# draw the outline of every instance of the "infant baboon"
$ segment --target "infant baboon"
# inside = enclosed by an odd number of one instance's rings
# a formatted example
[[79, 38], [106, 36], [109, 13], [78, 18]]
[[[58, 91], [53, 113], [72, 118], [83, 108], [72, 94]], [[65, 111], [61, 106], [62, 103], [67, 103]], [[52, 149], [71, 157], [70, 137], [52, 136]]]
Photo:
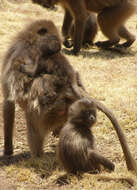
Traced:
[[[83, 97], [89, 97], [81, 82], [78, 74], [71, 65], [64, 55], [60, 53], [61, 44], [56, 27], [51, 21], [41, 20], [33, 23], [22, 31], [16, 38], [6, 54], [2, 68], [2, 89], [4, 97], [3, 106], [4, 130], [4, 155], [11, 155], [13, 152], [13, 132], [15, 109], [15, 103], [18, 103], [23, 109], [26, 115], [27, 124], [30, 149], [31, 149], [32, 155], [37, 156], [41, 155], [44, 139], [48, 132], [62, 126], [67, 119], [68, 109], [73, 102]], [[103, 104], [94, 99], [91, 100], [96, 104], [98, 109], [105, 113], [112, 123], [118, 135], [125, 157], [128, 169], [136, 170], [136, 164], [131, 154], [122, 130], [117, 120], [110, 110], [106, 108]], [[42, 77], [46, 74], [51, 75], [51, 77]], [[48, 108], [48, 98], [50, 103]]]
[[30, 88], [31, 88], [28, 94], [27, 100], [28, 102], [25, 109], [27, 123], [28, 135], [28, 140], [31, 152], [33, 156], [41, 156], [43, 153], [43, 143], [45, 138], [51, 130], [56, 129], [57, 126], [63, 125], [67, 118], [67, 115], [68, 103], [65, 98], [64, 85], [64, 83], [57, 76], [49, 74], [45, 74], [41, 76], [36, 78], [35, 79]]
[[[93, 45], [94, 40], [96, 36], [98, 28], [97, 23], [97, 19], [95, 14], [93, 13], [88, 12], [88, 17], [87, 17], [85, 25], [85, 29], [83, 38], [83, 42], [82, 43], [83, 47], [87, 47], [87, 45]], [[63, 44], [68, 48], [72, 47], [73, 43], [74, 35], [74, 21], [73, 21], [70, 28], [69, 32], [69, 36], [65, 39]], [[70, 37], [72, 41], [70, 44], [67, 38]]]
[[78, 171], [83, 172], [96, 171], [96, 170], [100, 171], [100, 165], [102, 165], [106, 168], [110, 170], [114, 170], [114, 164], [106, 158], [100, 154], [95, 151], [94, 146], [94, 137], [92, 132], [91, 131], [91, 127], [95, 124], [96, 120], [96, 106], [94, 102], [85, 98], [84, 98], [75, 102], [70, 106], [68, 114], [68, 118], [67, 122], [60, 132], [60, 135], [58, 149], [58, 156], [59, 160], [67, 171], [73, 173], [77, 173]]

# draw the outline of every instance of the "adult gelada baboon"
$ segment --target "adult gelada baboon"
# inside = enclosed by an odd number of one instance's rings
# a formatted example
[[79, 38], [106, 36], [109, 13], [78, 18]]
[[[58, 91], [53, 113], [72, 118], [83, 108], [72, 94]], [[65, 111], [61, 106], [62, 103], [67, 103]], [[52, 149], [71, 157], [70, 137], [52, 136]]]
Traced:
[[[22, 107], [25, 112], [26, 116], [28, 132], [28, 139], [32, 155], [37, 156], [41, 155], [42, 151], [42, 147], [45, 135], [51, 130], [58, 126], [62, 125], [66, 120], [68, 105], [74, 101], [74, 100], [79, 98], [77, 90], [78, 82], [76, 73], [65, 57], [59, 52], [61, 47], [60, 39], [56, 28], [53, 22], [45, 20], [39, 20], [41, 21], [36, 21], [27, 27], [17, 35], [14, 40], [5, 57], [2, 69], [2, 86], [4, 98], [3, 106], [4, 128], [4, 154], [9, 155], [13, 153], [13, 145], [12, 141], [14, 121], [15, 107], [15, 103], [17, 103]], [[42, 75], [44, 74], [50, 74], [51, 77], [47, 76], [43, 78]]]
[[59, 4], [64, 8], [65, 12], [64, 20], [62, 28], [62, 32], [64, 36], [68, 36], [69, 29], [72, 21], [74, 18], [75, 22], [75, 26], [74, 43], [73, 53], [76, 54], [79, 52], [82, 45], [83, 37], [85, 28], [85, 24], [87, 16], [87, 10], [93, 12], [97, 13], [97, 15], [98, 23], [102, 32], [108, 39], [107, 41], [100, 41], [95, 44], [98, 46], [107, 48], [118, 44], [120, 40], [120, 38], [123, 38], [127, 41], [122, 44], [119, 46], [125, 47], [129, 47], [135, 41], [135, 37], [126, 29], [125, 25], [124, 25], [127, 20], [135, 11], [135, 7], [134, 0], [82, 0], [84, 1], [78, 0], [44, 0], [38, 1], [40, 0], [31, 0], [36, 3], [41, 3], [41, 1], [46, 6], [52, 6], [55, 4]]
[[[68, 118], [66, 123], [61, 130], [59, 138], [59, 142], [57, 148], [57, 156], [58, 160], [65, 169], [67, 172], [76, 174], [79, 172], [84, 172], [97, 173], [101, 171], [101, 165], [108, 169], [108, 170], [113, 171], [115, 167], [113, 163], [108, 159], [103, 156], [102, 154], [97, 152], [94, 146], [95, 139], [92, 130], [93, 125], [96, 123], [97, 118], [97, 114], [96, 110], [97, 110], [96, 104], [92, 100], [85, 98], [80, 98], [82, 99], [76, 101], [69, 107], [68, 114]], [[117, 178], [113, 178], [106, 176], [99, 176], [98, 174], [99, 179], [116, 180], [126, 180], [129, 184], [133, 186], [134, 184], [134, 180], [130, 178], [124, 177]]]
[[[83, 47], [87, 47], [89, 45], [93, 45], [94, 40], [96, 36], [98, 28], [97, 24], [97, 20], [96, 15], [90, 12], [88, 12], [88, 16], [86, 20], [85, 29], [83, 38], [83, 42], [82, 43]], [[75, 25], [74, 21], [73, 21], [70, 27], [68, 37], [67, 36], [65, 40], [64, 38], [64, 45], [68, 48], [72, 47], [74, 39], [74, 23]], [[72, 42], [70, 43], [69, 44], [68, 38], [71, 38]]]
[[[66, 120], [69, 106], [75, 101], [83, 97], [89, 97], [83, 86], [78, 73], [74, 70], [69, 62], [60, 51], [61, 45], [57, 30], [54, 24], [51, 21], [41, 20], [33, 23], [17, 35], [7, 53], [2, 67], [2, 87], [4, 98], [3, 106], [4, 128], [4, 154], [9, 155], [13, 153], [13, 145], [12, 141], [15, 109], [15, 103], [17, 103], [24, 109], [26, 116], [28, 132], [28, 138], [31, 151], [33, 156], [39, 156], [42, 152], [42, 147], [45, 136], [51, 131], [63, 125]], [[130, 152], [125, 138], [120, 126], [112, 112], [99, 102], [97, 100], [93, 99], [98, 109], [105, 113], [111, 121], [117, 133], [124, 152], [128, 169], [136, 170], [136, 164]], [[52, 81], [51, 77], [41, 78], [46, 74], [52, 75], [54, 80]], [[39, 82], [38, 77], [40, 77], [40, 85], [33, 85], [38, 82]], [[48, 97], [50, 102], [47, 110], [48, 101]], [[48, 87], [52, 85], [52, 89]], [[44, 82], [49, 80], [49, 82]]]

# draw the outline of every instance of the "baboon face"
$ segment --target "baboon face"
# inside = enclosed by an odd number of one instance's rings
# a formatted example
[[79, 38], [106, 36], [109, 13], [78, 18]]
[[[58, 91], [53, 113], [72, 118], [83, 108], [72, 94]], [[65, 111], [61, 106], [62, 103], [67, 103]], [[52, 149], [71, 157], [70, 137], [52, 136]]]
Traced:
[[84, 99], [81, 99], [77, 101], [70, 106], [69, 113], [69, 117], [71, 121], [78, 124], [78, 125], [75, 126], [81, 126], [82, 123], [82, 126], [91, 127], [96, 121], [96, 107], [93, 101], [90, 100], [86, 98], [82, 98]]
[[38, 47], [40, 52], [41, 52], [42, 56], [48, 56], [54, 54], [52, 53], [56, 53], [61, 50], [61, 40], [58, 31], [56, 27], [52, 21], [44, 20], [39, 20], [37, 21], [36, 21], [27, 27], [25, 31], [21, 32], [18, 37], [18, 39], [24, 40], [29, 42], [36, 46], [36, 50]]
[[42, 56], [48, 55], [48, 56], [53, 54], [56, 53], [61, 50], [61, 41], [59, 37], [58, 32], [55, 26], [51, 21], [48, 21], [44, 23], [39, 23], [38, 27], [36, 33], [37, 31], [38, 37], [38, 42], [36, 43], [40, 44], [40, 51], [42, 52]]
[[[38, 63], [42, 60], [44, 61], [48, 59], [51, 55], [55, 54], [61, 50], [61, 40], [56, 27], [52, 21], [43, 20], [40, 20], [33, 22], [30, 26], [25, 28], [22, 32], [21, 31], [17, 37], [16, 36], [15, 44], [21, 44], [20, 47], [22, 46], [22, 51], [20, 51], [20, 55], [19, 56], [21, 61], [16, 62], [15, 68], [19, 68], [20, 71], [34, 77], [37, 73], [37, 69], [40, 67]], [[20, 63], [23, 62], [23, 64]]]

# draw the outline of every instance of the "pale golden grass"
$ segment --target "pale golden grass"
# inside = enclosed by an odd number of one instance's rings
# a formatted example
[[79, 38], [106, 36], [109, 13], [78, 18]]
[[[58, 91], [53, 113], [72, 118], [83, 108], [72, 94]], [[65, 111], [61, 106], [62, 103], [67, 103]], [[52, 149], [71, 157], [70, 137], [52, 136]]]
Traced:
[[[137, 162], [137, 40], [124, 56], [114, 52], [103, 51], [96, 48], [92, 48], [87, 50], [82, 50], [80, 55], [76, 57], [71, 55], [66, 55], [73, 67], [80, 72], [82, 80], [89, 94], [101, 101], [112, 110], [118, 119], [123, 129], [128, 141], [132, 153]], [[55, 154], [51, 155], [47, 153], [51, 152], [54, 153], [54, 151], [50, 146], [51, 144], [55, 145], [58, 140], [50, 136], [48, 144], [45, 147], [45, 155], [39, 159], [34, 159], [32, 158], [18, 162], [8, 166], [2, 166], [8, 178], [16, 184], [19, 189], [46, 189], [46, 185], [49, 187], [56, 183], [57, 179], [65, 174], [61, 167], [57, 164]], [[13, 36], [32, 20], [44, 18], [53, 20], [60, 31], [63, 19], [63, 11], [59, 6], [56, 12], [47, 10], [37, 5], [31, 4], [30, 0], [23, 3], [16, 4], [16, 1], [1, 0], [0, 3], [0, 60], [2, 61], [4, 54], [12, 40]], [[100, 112], [98, 115], [98, 122], [94, 128], [94, 132], [96, 136], [97, 149], [104, 155], [112, 160], [116, 165], [115, 172], [111, 173], [102, 170], [102, 175], [117, 177], [126, 176], [134, 178], [137, 183], [137, 179], [134, 175], [127, 171], [124, 157], [116, 134], [109, 120]], [[137, 189], [137, 186], [132, 188], [126, 183], [111, 181], [99, 181], [95, 175], [84, 174], [80, 179], [74, 176], [68, 175], [66, 180], [70, 183], [66, 188], [74, 190], [118, 190]], [[29, 149], [26, 144], [26, 136], [23, 140], [19, 143], [17, 139], [15, 139], [15, 153], [19, 148], [19, 152]], [[137, 36], [136, 21], [137, 13], [127, 23], [129, 30]], [[99, 32], [96, 40], [100, 39], [102, 40], [106, 38]], [[26, 135], [26, 131], [22, 134]], [[24, 121], [22, 125], [25, 125]], [[18, 131], [16, 136], [18, 136]]]

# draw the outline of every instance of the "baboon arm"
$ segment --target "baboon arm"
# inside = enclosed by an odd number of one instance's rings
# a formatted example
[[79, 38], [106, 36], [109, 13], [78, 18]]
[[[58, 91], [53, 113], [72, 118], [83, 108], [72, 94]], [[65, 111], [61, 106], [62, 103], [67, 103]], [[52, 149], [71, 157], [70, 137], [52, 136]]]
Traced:
[[67, 39], [69, 35], [70, 25], [71, 27], [72, 19], [73, 19], [70, 13], [67, 9], [65, 9], [65, 13], [64, 18], [62, 29], [62, 33], [65, 39]]
[[112, 162], [100, 154], [95, 151], [96, 150], [90, 150], [89, 153], [89, 157], [92, 163], [97, 163], [97, 165], [102, 165], [106, 168], [112, 171], [114, 170], [115, 166]]
[[[28, 55], [27, 56], [25, 52], [22, 58], [22, 56], [18, 57], [15, 59], [14, 58], [14, 62], [13, 69], [22, 73], [24, 73], [31, 77], [35, 76], [36, 72], [37, 72], [38, 64], [38, 58], [40, 57], [36, 56], [34, 57], [33, 55], [33, 59], [35, 60], [32, 60]], [[28, 52], [27, 53], [30, 55]]]
[[74, 46], [73, 53], [76, 54], [79, 52], [82, 45], [84, 33], [85, 29], [86, 19], [88, 15], [86, 8], [85, 2], [83, 1], [76, 0], [79, 1], [74, 3], [73, 2], [73, 6], [71, 6], [71, 9], [74, 14], [75, 23], [74, 32]]
[[79, 72], [76, 71], [76, 76], [78, 85], [84, 90], [85, 90], [85, 88], [83, 84], [82, 83], [81, 78]]

